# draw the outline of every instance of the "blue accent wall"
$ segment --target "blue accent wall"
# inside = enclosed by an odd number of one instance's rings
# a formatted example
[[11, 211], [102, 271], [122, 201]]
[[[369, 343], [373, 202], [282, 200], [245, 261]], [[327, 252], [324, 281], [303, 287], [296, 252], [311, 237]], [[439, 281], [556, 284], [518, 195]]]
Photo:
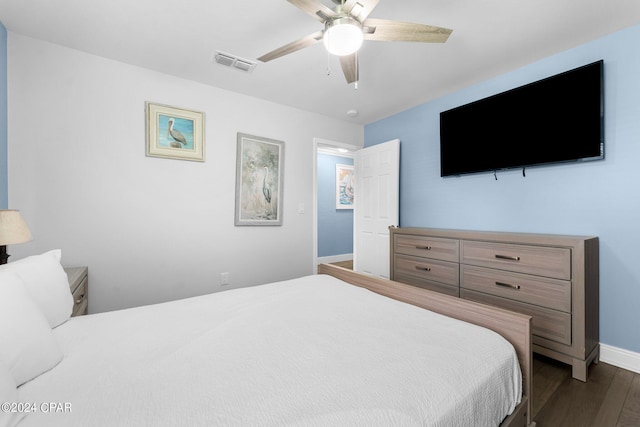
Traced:
[[7, 113], [8, 108], [7, 105], [7, 33], [6, 29], [2, 23], [0, 23], [0, 209], [6, 209], [8, 206], [8, 177], [7, 154], [7, 138], [8, 140], [7, 125], [8, 120]]
[[[395, 138], [401, 139], [400, 224], [404, 227], [429, 227], [600, 236], [600, 339], [602, 343], [640, 353], [640, 211], [640, 56], [637, 51], [640, 40], [640, 26], [634, 26], [580, 46], [365, 126], [365, 146], [371, 146]], [[596, 61], [604, 59], [605, 109], [605, 159], [600, 161], [529, 168], [524, 178], [521, 170], [498, 172], [496, 181], [492, 173], [446, 178], [440, 178], [439, 151], [439, 112]]]
[[325, 257], [353, 253], [353, 209], [336, 209], [336, 164], [354, 165], [353, 159], [345, 157], [335, 156], [319, 153], [317, 157], [318, 185], [318, 257]]

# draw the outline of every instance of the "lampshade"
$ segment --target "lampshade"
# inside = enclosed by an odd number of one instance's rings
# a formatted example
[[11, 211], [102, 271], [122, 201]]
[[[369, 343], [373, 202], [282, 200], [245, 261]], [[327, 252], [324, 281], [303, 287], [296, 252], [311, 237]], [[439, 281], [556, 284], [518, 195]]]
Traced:
[[345, 56], [355, 53], [361, 47], [363, 40], [363, 34], [361, 24], [354, 19], [347, 17], [327, 22], [323, 39], [325, 47], [331, 54], [339, 56]]
[[31, 239], [31, 234], [27, 225], [20, 214], [20, 212], [16, 210], [0, 210], [0, 245], [6, 245], [26, 242]]

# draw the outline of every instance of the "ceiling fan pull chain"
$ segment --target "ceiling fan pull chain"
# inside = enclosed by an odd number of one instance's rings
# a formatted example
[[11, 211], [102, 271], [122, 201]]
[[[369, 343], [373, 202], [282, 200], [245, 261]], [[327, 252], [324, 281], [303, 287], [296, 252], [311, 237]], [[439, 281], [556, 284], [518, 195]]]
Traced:
[[331, 74], [330, 57], [330, 55], [328, 51], [327, 52], [327, 76], [330, 76]]
[[355, 54], [355, 72], [356, 78], [354, 84], [354, 90], [358, 90], [359, 74], [359, 68], [358, 51], [356, 51]]

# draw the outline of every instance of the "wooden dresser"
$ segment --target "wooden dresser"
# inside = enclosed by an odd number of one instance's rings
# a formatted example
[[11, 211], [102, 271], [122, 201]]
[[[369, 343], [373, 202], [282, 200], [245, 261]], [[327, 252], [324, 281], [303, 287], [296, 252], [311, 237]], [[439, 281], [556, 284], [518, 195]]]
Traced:
[[599, 243], [597, 237], [551, 235], [412, 228], [392, 228], [390, 233], [391, 253], [391, 279], [455, 296], [501, 307], [532, 316], [533, 351], [571, 365], [574, 378], [586, 381], [589, 363], [599, 360]]
[[67, 274], [70, 288], [74, 301], [74, 306], [72, 312], [72, 317], [76, 316], [85, 315], [87, 314], [88, 302], [88, 267], [66, 267], [64, 269]]

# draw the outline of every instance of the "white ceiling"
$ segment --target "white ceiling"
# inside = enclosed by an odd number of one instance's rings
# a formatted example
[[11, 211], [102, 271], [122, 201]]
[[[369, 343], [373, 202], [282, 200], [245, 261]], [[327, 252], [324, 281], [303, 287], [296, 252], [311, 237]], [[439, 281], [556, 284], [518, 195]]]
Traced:
[[[243, 1], [187, 0], [0, 0], [0, 20], [8, 30], [94, 54], [344, 120], [366, 124], [470, 85], [479, 82], [640, 22], [640, 0], [381, 0], [370, 17], [414, 22], [454, 29], [448, 41], [443, 44], [366, 41], [359, 53], [360, 81], [358, 90], [346, 83], [336, 57], [329, 58], [321, 43], [267, 63], [259, 63], [251, 74], [212, 63], [213, 53], [218, 50], [252, 60], [282, 45], [322, 29], [322, 24], [284, 0], [247, 0]], [[360, 114], [353, 119], [345, 113], [353, 108]], [[333, 6], [330, 0], [321, 0], [325, 5]]]

